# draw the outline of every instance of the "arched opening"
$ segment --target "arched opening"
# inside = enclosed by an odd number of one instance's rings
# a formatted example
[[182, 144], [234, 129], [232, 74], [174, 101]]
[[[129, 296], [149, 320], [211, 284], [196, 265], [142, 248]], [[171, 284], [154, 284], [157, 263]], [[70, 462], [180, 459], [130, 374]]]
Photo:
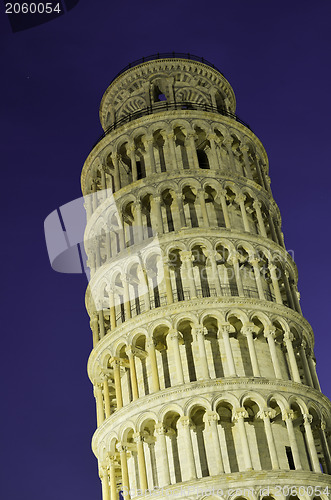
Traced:
[[223, 401], [218, 404], [216, 410], [219, 416], [218, 428], [221, 450], [225, 473], [239, 472], [238, 457], [238, 452], [241, 448], [240, 440], [238, 440], [238, 435], [233, 433], [234, 424], [232, 420], [233, 408], [230, 403]]
[[184, 300], [189, 297], [187, 297], [187, 290], [184, 290], [182, 276], [182, 262], [180, 256], [180, 249], [174, 249], [169, 252], [169, 268], [174, 299], [175, 302]]
[[208, 365], [211, 378], [217, 378], [224, 377], [223, 361], [221, 357], [220, 346], [218, 335], [218, 322], [216, 318], [211, 317], [207, 317], [203, 322], [203, 326], [206, 328], [205, 341], [206, 352]]
[[181, 357], [184, 376], [184, 380], [192, 382], [197, 380], [196, 369], [196, 362], [199, 358], [199, 354], [195, 342], [193, 345], [192, 326], [190, 320], [183, 320], [178, 326], [178, 331], [183, 339], [180, 346]]
[[210, 166], [207, 154], [206, 153], [203, 149], [197, 149], [197, 155], [199, 166], [199, 168], [204, 169], [210, 169]]
[[197, 473], [197, 478], [206, 477], [210, 476], [209, 471], [207, 455], [208, 445], [205, 438], [205, 427], [204, 416], [206, 412], [206, 409], [200, 406], [196, 406], [191, 409], [190, 416], [192, 422], [194, 426], [193, 428], [193, 432], [191, 432], [193, 449], [194, 450], [195, 462]]

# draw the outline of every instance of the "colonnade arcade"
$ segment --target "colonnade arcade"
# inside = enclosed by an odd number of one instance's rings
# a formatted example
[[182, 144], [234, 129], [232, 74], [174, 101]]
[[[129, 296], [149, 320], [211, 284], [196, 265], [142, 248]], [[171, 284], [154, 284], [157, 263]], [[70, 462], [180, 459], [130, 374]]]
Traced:
[[184, 180], [164, 181], [159, 184], [158, 189], [144, 187], [111, 203], [110, 201], [91, 218], [86, 231], [86, 245], [90, 255], [90, 266], [93, 272], [96, 266], [105, 263], [124, 249], [147, 240], [152, 236], [166, 234], [187, 229], [200, 228], [214, 230], [221, 229], [239, 233], [247, 233], [269, 239], [284, 248], [283, 236], [280, 229], [280, 218], [275, 207], [271, 205], [263, 196], [246, 187], [235, 186], [232, 182], [203, 179], [202, 183], [192, 177]]
[[300, 398], [279, 393], [263, 395], [252, 391], [239, 396], [229, 391], [225, 397], [220, 396], [212, 400], [202, 396], [162, 406], [158, 412], [148, 411], [142, 415], [129, 417], [126, 422], [107, 436], [106, 440], [99, 443], [98, 455], [102, 463], [101, 477], [106, 476], [105, 490], [109, 480], [111, 497], [116, 499], [115, 492], [122, 488], [132, 491], [131, 497], [140, 489], [144, 491], [194, 479], [244, 471], [272, 470], [276, 471], [280, 469], [309, 471], [331, 474], [330, 445], [330, 434], [326, 430], [326, 410], [320, 408], [318, 404], [311, 402], [307, 404]]
[[[87, 216], [84, 242], [91, 272], [86, 301], [93, 337], [93, 348], [88, 365], [88, 374], [93, 384], [97, 413], [97, 429], [92, 441], [92, 448], [98, 460], [104, 500], [118, 500], [121, 491], [131, 491], [127, 498], [147, 495], [145, 491], [165, 487], [163, 499], [175, 484], [205, 485], [217, 480], [225, 489], [229, 483], [258, 485], [261, 479], [270, 486], [286, 481], [309, 485], [312, 480], [327, 485], [331, 474], [330, 403], [321, 391], [316, 370], [313, 332], [301, 312], [297, 268], [284, 243], [280, 213], [270, 188], [268, 157], [261, 142], [248, 127], [235, 116], [235, 97], [230, 85], [218, 71], [198, 62], [179, 60], [150, 61], [126, 70], [112, 82], [105, 94], [100, 107], [101, 122], [105, 132], [86, 160], [81, 180]], [[227, 500], [277, 500], [280, 495], [265, 495], [223, 496]], [[315, 494], [283, 495], [282, 500], [326, 500], [326, 494]], [[163, 103], [181, 103], [178, 108]]]
[[[227, 173], [231, 175], [243, 177], [270, 192], [270, 181], [267, 171], [267, 158], [263, 147], [256, 137], [252, 136], [245, 127], [233, 124], [233, 120], [223, 117], [217, 121], [208, 122], [197, 118], [190, 123], [184, 117], [165, 122], [160, 120], [147, 127], [133, 127], [131, 123], [127, 128], [132, 128], [130, 136], [128, 130], [117, 138], [113, 138], [112, 142], [101, 142], [96, 153], [91, 156], [83, 173], [83, 187], [84, 195], [102, 190], [109, 189], [114, 192], [136, 181], [154, 174], [179, 172], [188, 173], [192, 170], [210, 170], [214, 173]], [[224, 125], [223, 120], [230, 122], [231, 127]], [[95, 196], [96, 204], [99, 196]], [[93, 210], [93, 205], [87, 208]]]
[[111, 349], [102, 350], [102, 356], [93, 368], [93, 373], [99, 373], [94, 379], [98, 426], [117, 410], [140, 398], [176, 386], [192, 382], [222, 378], [245, 377], [263, 378], [278, 381], [291, 381], [320, 390], [311, 344], [310, 333], [304, 331], [298, 324], [285, 322], [281, 317], [270, 317], [264, 313], [251, 313], [250, 317], [243, 311], [229, 310], [225, 318], [216, 313], [209, 312], [201, 319], [192, 314], [176, 318], [172, 322], [161, 320], [155, 322], [149, 331], [137, 326], [132, 334], [125, 338], [122, 334], [118, 340], [113, 342]]
[[273, 302], [288, 307], [301, 314], [296, 283], [296, 268], [285, 252], [273, 252], [262, 245], [245, 241], [235, 243], [228, 239], [191, 238], [183, 239], [175, 245], [172, 241], [162, 251], [159, 245], [114, 261], [106, 273], [104, 268], [92, 278], [90, 285], [90, 301], [87, 305], [93, 322], [94, 345], [108, 333], [124, 322], [150, 310], [190, 299], [198, 299], [212, 297], [244, 297]]

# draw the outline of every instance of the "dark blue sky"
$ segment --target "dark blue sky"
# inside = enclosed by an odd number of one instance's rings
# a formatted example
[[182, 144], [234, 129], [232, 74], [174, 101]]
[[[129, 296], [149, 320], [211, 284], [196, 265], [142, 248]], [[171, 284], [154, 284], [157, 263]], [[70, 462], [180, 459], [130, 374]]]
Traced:
[[77, 7], [58, 19], [32, 29], [13, 34], [4, 12], [0, 13], [1, 64], [1, 109], [0, 113], [2, 192], [2, 350], [1, 375], [3, 407], [1, 417], [3, 434], [1, 446], [2, 476], [0, 484], [0, 497], [12, 500], [93, 500], [101, 497], [96, 461], [90, 449], [90, 440], [96, 424], [93, 392], [85, 370], [92, 342], [84, 300], [86, 279], [83, 275], [59, 275], [50, 268], [43, 233], [43, 221], [50, 212], [80, 195], [80, 172], [91, 147], [101, 133], [98, 117], [98, 108], [103, 93], [116, 73], [129, 62], [145, 55], [167, 51], [190, 52], [212, 61], [231, 83], [236, 94], [238, 115], [247, 122], [262, 141], [269, 156], [273, 192], [281, 211], [287, 248], [293, 250], [299, 270], [299, 287], [304, 315], [312, 324], [315, 334], [318, 372], [324, 394], [331, 396], [330, 365], [330, 265], [327, 261], [330, 243], [330, 209], [331, 29], [331, 3], [326, 1], [250, 0], [197, 2], [182, 0], [176, 2], [81, 0]]

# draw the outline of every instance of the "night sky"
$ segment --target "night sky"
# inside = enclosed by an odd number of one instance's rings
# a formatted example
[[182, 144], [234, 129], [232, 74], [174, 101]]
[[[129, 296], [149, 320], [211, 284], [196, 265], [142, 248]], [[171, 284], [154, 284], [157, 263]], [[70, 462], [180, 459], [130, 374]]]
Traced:
[[331, 342], [330, 337], [330, 217], [331, 29], [331, 3], [325, 0], [305, 1], [248, 0], [199, 2], [180, 0], [176, 2], [81, 0], [77, 6], [59, 18], [31, 29], [13, 33], [3, 8], [0, 13], [1, 65], [1, 97], [0, 120], [1, 133], [2, 211], [2, 358], [1, 365], [2, 422], [0, 496], [7, 500], [91, 500], [102, 499], [96, 460], [90, 448], [90, 441], [96, 425], [94, 396], [85, 370], [93, 340], [83, 300], [87, 283], [85, 275], [60, 274], [53, 271], [49, 262], [43, 230], [44, 219], [56, 208], [80, 196], [80, 173], [87, 155], [102, 131], [98, 118], [99, 102], [112, 77], [132, 60], [158, 52], [189, 52], [206, 58], [220, 69], [233, 87], [237, 98], [237, 112], [263, 142], [269, 157], [273, 194], [281, 210], [286, 246], [293, 251], [298, 270], [302, 309], [315, 332], [317, 367], [323, 392], [331, 398], [329, 371]]

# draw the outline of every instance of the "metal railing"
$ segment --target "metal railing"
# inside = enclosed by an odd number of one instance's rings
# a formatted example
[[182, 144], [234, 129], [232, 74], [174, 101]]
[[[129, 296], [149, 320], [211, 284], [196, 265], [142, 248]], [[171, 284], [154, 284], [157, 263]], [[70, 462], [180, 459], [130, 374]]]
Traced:
[[158, 53], [141, 58], [134, 61], [130, 63], [126, 66], [119, 72], [116, 75], [112, 80], [111, 83], [120, 75], [126, 71], [142, 63], [154, 60], [160, 59], [177, 58], [182, 59], [186, 59], [200, 62], [215, 69], [223, 76], [225, 75], [218, 69], [215, 65], [202, 57], [196, 56], [192, 54], [188, 53], [172, 52], [166, 52], [164, 53]]
[[161, 101], [152, 104], [152, 105], [138, 110], [125, 116], [118, 120], [115, 120], [104, 132], [93, 146], [92, 149], [105, 137], [111, 132], [124, 124], [146, 115], [169, 110], [194, 110], [211, 112], [231, 118], [245, 126], [247, 128], [251, 130], [250, 126], [235, 114], [222, 107], [217, 107], [210, 104], [186, 101], [171, 102], [165, 101]]

